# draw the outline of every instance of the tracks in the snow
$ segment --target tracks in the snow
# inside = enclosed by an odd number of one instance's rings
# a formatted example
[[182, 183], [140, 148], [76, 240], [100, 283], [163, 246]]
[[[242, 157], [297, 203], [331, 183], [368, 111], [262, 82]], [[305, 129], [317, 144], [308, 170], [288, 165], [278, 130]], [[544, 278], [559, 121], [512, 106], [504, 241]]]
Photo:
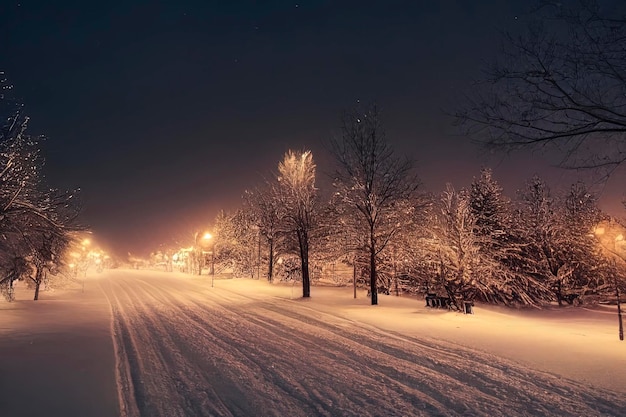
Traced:
[[626, 411], [626, 403], [614, 393], [595, 389], [543, 373], [526, 369], [496, 357], [448, 343], [408, 337], [351, 321], [328, 312], [316, 310], [301, 302], [244, 295], [224, 288], [206, 288], [191, 282], [130, 274], [103, 282], [103, 288], [111, 304], [121, 403], [126, 416], [249, 416], [318, 415], [322, 416], [503, 415], [620, 415]]

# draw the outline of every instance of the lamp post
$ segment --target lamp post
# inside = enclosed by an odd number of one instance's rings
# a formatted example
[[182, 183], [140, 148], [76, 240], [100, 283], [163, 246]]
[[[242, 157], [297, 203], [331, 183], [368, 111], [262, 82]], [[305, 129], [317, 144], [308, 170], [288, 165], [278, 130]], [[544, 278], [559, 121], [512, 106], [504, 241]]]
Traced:
[[214, 254], [215, 244], [214, 241], [211, 247], [211, 274], [212, 278], [211, 285], [213, 288], [214, 284], [214, 278], [215, 274], [214, 263]]
[[257, 262], [257, 280], [260, 280], [260, 272], [261, 252], [261, 245], [260, 232], [260, 228], [257, 235], [258, 239], [258, 243]]
[[[617, 246], [625, 245], [624, 236], [620, 233], [614, 236], [613, 239], [605, 235], [606, 231], [604, 227], [595, 227], [594, 233], [598, 238], [602, 246], [614, 255], [618, 257], [623, 261], [626, 262], [626, 261], [617, 251]], [[621, 307], [620, 294], [616, 271], [614, 274], [614, 282], [616, 298], [618, 318], [618, 333], [620, 341], [624, 341], [624, 334]], [[604, 240], [610, 239], [612, 242], [613, 250], [604, 243], [602, 237], [605, 236]]]
[[204, 254], [203, 248], [207, 246], [208, 242], [211, 241], [212, 237], [211, 233], [205, 232], [200, 239], [200, 233], [196, 232], [194, 236], [195, 246], [195, 251], [197, 259], [198, 265], [198, 275], [201, 275], [203, 264], [205, 263]]
[[[615, 289], [616, 293], [617, 305], [619, 332], [619, 337], [620, 341], [624, 341], [624, 334], [622, 316], [621, 309], [620, 294], [619, 287], [617, 279], [617, 274], [614, 275], [615, 283]], [[617, 248], [618, 242], [623, 242], [624, 238], [622, 234], [619, 234], [615, 239], [614, 243]]]
[[202, 240], [205, 247], [208, 246], [209, 242], [211, 242], [211, 261], [210, 274], [212, 278], [211, 279], [211, 287], [215, 286], [214, 285], [214, 252], [215, 243], [214, 243], [212, 234], [207, 232], [206, 231], [202, 237]]

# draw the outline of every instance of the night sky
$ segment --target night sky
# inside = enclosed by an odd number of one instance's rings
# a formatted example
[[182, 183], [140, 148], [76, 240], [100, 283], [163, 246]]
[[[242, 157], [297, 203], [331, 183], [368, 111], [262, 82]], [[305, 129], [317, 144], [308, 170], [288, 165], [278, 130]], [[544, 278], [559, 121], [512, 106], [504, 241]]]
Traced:
[[[26, 104], [30, 133], [45, 134], [46, 177], [51, 185], [61, 188], [81, 188], [85, 204], [84, 221], [92, 227], [95, 238], [117, 253], [146, 253], [176, 237], [211, 223], [218, 211], [238, 208], [243, 190], [257, 185], [277, 164], [287, 149], [311, 149], [321, 174], [332, 169], [323, 143], [338, 130], [342, 112], [360, 103], [378, 103], [389, 138], [398, 151], [415, 159], [426, 190], [440, 192], [448, 181], [458, 187], [467, 186], [483, 164], [490, 166], [510, 197], [533, 173], [540, 173], [552, 185], [573, 183], [577, 175], [552, 168], [536, 155], [486, 156], [465, 138], [458, 136], [441, 109], [449, 107], [480, 73], [483, 64], [495, 56], [499, 43], [498, 30], [517, 30], [529, 1], [408, 1], [108, 1], [104, 2], [34, 1], [3, 1], [0, 7], [0, 67], [14, 86], [15, 95]], [[604, 208], [616, 210], [622, 191], [616, 183], [601, 189]]]

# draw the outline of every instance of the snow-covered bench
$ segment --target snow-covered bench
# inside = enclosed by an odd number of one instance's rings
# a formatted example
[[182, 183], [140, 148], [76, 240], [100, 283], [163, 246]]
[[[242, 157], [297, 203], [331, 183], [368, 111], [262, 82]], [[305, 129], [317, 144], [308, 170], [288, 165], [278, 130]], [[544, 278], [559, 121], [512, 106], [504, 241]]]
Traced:
[[446, 308], [450, 309], [451, 305], [451, 301], [449, 297], [438, 296], [434, 293], [428, 293], [425, 298], [426, 300], [426, 307], [437, 308]]

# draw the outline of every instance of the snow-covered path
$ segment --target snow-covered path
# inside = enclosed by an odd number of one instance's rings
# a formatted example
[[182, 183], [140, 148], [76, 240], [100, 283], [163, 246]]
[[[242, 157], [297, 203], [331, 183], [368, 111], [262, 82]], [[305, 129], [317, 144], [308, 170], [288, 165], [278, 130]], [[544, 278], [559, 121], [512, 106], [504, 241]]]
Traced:
[[118, 383], [124, 416], [432, 416], [541, 416], [565, 416], [626, 415], [626, 400], [623, 395], [529, 369], [500, 357], [447, 342], [385, 330], [334, 313], [332, 309], [319, 309], [296, 296], [293, 300], [263, 292], [239, 291], [237, 286], [218, 280], [212, 289], [208, 277], [188, 277], [139, 271], [112, 271], [100, 284], [112, 307]]

